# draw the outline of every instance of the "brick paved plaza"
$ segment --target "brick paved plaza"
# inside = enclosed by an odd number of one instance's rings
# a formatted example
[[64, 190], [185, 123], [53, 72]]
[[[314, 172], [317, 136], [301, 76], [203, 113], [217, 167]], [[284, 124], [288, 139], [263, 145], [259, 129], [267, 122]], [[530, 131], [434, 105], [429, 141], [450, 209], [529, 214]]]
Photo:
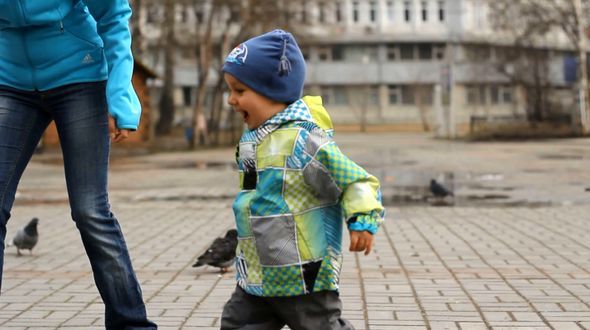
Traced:
[[[352, 159], [374, 171], [384, 183], [384, 198], [388, 204], [388, 219], [377, 236], [374, 253], [366, 257], [346, 252], [341, 283], [344, 315], [359, 329], [590, 329], [590, 193], [583, 189], [590, 186], [590, 143], [582, 139], [519, 143], [473, 143], [437, 141], [424, 136], [383, 134], [337, 134], [336, 139]], [[218, 329], [221, 309], [234, 287], [235, 270], [221, 276], [212, 268], [191, 268], [192, 263], [211, 241], [232, 226], [231, 197], [236, 190], [231, 164], [232, 149], [185, 153], [170, 153], [130, 157], [117, 157], [112, 160], [111, 198], [113, 209], [123, 228], [144, 293], [149, 315], [163, 329]], [[90, 267], [74, 224], [70, 219], [61, 167], [48, 154], [35, 157], [24, 176], [8, 228], [8, 238], [34, 215], [40, 218], [40, 241], [32, 256], [17, 257], [14, 248], [7, 248], [0, 308], [0, 329], [103, 329], [103, 307], [93, 282]], [[428, 178], [453, 172], [456, 206], [432, 206], [431, 200], [415, 198], [411, 203], [396, 203], [410, 188], [426, 184]]]

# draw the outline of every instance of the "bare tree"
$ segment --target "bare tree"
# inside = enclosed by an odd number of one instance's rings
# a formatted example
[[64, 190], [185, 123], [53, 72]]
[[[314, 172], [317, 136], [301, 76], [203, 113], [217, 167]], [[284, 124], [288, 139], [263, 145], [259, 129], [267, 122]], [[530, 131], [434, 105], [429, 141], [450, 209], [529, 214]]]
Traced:
[[[580, 26], [574, 5], [576, 0], [545, 0], [541, 1], [527, 0], [488, 0], [491, 11], [491, 20], [494, 28], [507, 38], [512, 40], [512, 46], [501, 49], [501, 54], [494, 66], [497, 71], [509, 78], [512, 83], [523, 87], [526, 93], [526, 101], [527, 117], [531, 123], [545, 120], [551, 110], [550, 97], [552, 90], [549, 73], [549, 63], [551, 59], [546, 39], [559, 34], [565, 36], [570, 48], [581, 54], [580, 45]], [[588, 5], [586, 1], [585, 14], [588, 14]], [[578, 79], [586, 75], [578, 73]], [[586, 62], [579, 59], [579, 63]]]
[[[224, 106], [223, 101], [224, 85], [223, 76], [220, 71], [224, 58], [234, 45], [250, 37], [275, 28], [282, 28], [295, 31], [293, 23], [297, 22], [292, 18], [305, 0], [284, 1], [280, 0], [216, 0], [212, 1], [194, 1], [195, 11], [206, 12], [204, 22], [197, 22], [197, 64], [199, 75], [196, 99], [192, 122], [193, 132], [193, 140], [190, 144], [191, 148], [200, 143], [219, 142], [219, 132]], [[205, 99], [207, 95], [209, 76], [210, 71], [218, 71], [217, 80], [213, 85], [214, 86], [210, 111], [207, 111], [209, 118], [205, 118]], [[215, 134], [215, 139], [210, 139], [209, 134]]]
[[174, 91], [174, 71], [175, 59], [174, 59], [176, 47], [175, 36], [175, 0], [166, 0], [164, 9], [165, 13], [165, 17], [162, 26], [163, 31], [162, 35], [164, 39], [164, 72], [162, 92], [159, 105], [160, 117], [155, 129], [157, 135], [165, 135], [170, 133], [175, 114]]
[[197, 60], [197, 66], [199, 74], [196, 99], [191, 127], [193, 128], [193, 137], [189, 142], [189, 148], [194, 148], [196, 144], [208, 144], [207, 129], [207, 122], [204, 115], [204, 108], [206, 95], [208, 87], [207, 84], [209, 77], [210, 69], [212, 65], [212, 36], [213, 22], [218, 20], [217, 14], [219, 10], [220, 2], [214, 1], [209, 4], [199, 1], [194, 8], [196, 14], [200, 12], [206, 13], [206, 22], [203, 33], [199, 31], [202, 26], [201, 22], [197, 19], [196, 23], [198, 55]]

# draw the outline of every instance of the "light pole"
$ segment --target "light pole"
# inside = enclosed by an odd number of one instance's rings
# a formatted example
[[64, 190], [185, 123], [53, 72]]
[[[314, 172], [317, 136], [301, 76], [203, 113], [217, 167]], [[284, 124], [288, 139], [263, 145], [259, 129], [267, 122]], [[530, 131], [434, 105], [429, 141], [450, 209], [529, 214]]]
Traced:
[[580, 73], [578, 77], [579, 108], [581, 124], [582, 134], [584, 134], [590, 131], [590, 127], [587, 101], [588, 91], [587, 69], [586, 38], [585, 30], [586, 24], [584, 15], [582, 11], [582, 4], [581, 0], [574, 0], [574, 5], [576, 17], [578, 33], [578, 43], [577, 47], [579, 52], [579, 67]]

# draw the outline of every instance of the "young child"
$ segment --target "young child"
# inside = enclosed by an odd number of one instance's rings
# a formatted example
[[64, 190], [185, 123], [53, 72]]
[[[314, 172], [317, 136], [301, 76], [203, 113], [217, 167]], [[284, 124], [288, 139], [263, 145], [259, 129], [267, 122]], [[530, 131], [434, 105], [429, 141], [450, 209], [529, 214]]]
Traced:
[[350, 232], [350, 251], [364, 251], [366, 256], [372, 250], [373, 238], [384, 215], [378, 180], [342, 154], [332, 139], [332, 123], [319, 97], [308, 96], [301, 98], [305, 76], [305, 61], [292, 34], [280, 30], [274, 31], [252, 38], [236, 47], [227, 57], [223, 67], [224, 77], [230, 92], [228, 103], [242, 116], [248, 128], [241, 138], [236, 155], [238, 163], [241, 189], [233, 204], [239, 239], [236, 264], [238, 286], [223, 310], [221, 329], [280, 329], [286, 324], [292, 329], [328, 330], [333, 329], [352, 329], [350, 323], [340, 318], [342, 305], [337, 291], [342, 261], [341, 243], [344, 219]]

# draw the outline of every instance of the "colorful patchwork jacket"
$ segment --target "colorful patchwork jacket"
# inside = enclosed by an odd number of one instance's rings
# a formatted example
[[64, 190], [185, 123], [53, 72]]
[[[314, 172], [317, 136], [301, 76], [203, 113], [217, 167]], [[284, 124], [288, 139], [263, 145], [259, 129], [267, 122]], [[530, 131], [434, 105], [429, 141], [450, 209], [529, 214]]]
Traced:
[[236, 262], [238, 285], [251, 295], [272, 297], [301, 295], [324, 290], [337, 290], [342, 260], [342, 232], [345, 219], [349, 230], [376, 232], [385, 212], [382, 206], [378, 180], [344, 155], [332, 139], [332, 123], [319, 97], [307, 96], [295, 102], [254, 130], [247, 130], [240, 139], [237, 154], [241, 189], [233, 204], [239, 239]]

